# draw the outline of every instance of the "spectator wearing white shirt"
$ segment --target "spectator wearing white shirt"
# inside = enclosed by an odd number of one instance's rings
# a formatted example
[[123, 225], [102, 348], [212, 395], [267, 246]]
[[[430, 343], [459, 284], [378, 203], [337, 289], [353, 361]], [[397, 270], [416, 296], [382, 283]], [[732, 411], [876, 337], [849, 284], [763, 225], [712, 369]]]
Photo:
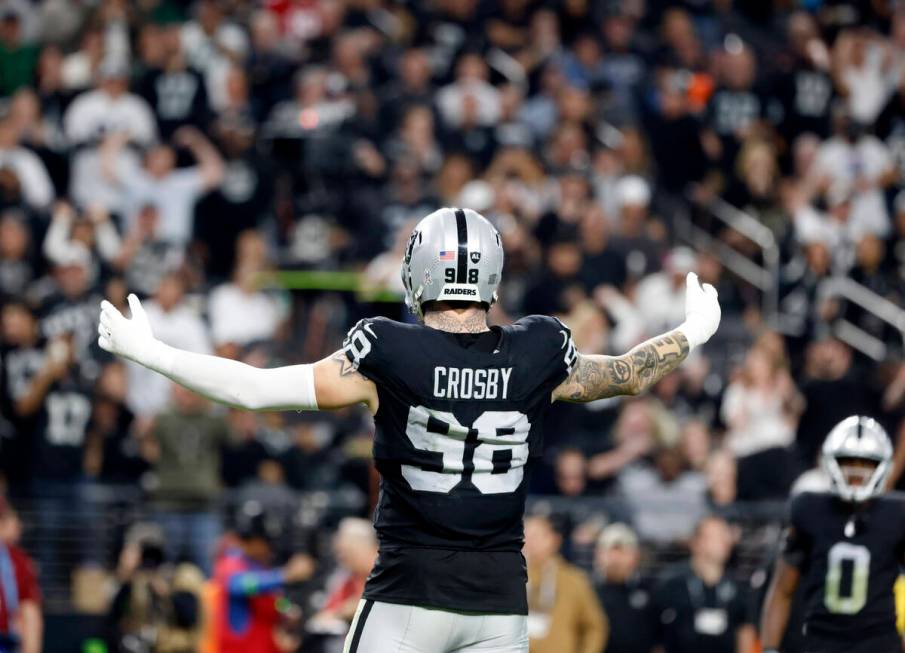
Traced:
[[834, 271], [841, 274], [848, 273], [855, 261], [855, 245], [867, 236], [881, 237], [889, 232], [890, 224], [886, 216], [876, 213], [861, 213], [856, 218], [852, 214], [852, 207], [855, 200], [849, 188], [836, 186], [830, 189], [826, 195], [827, 211], [821, 211], [811, 204], [803, 204], [793, 210], [794, 227], [797, 239], [804, 245], [818, 243], [824, 245], [830, 251]]
[[663, 271], [649, 275], [639, 282], [636, 292], [636, 305], [644, 321], [645, 333], [650, 334], [660, 333], [671, 324], [679, 323], [684, 319], [685, 305], [684, 289], [686, 274], [696, 269], [696, 260], [693, 251], [685, 247], [676, 247], [668, 254], [663, 263]]
[[233, 64], [241, 64], [250, 49], [247, 34], [237, 25], [226, 21], [218, 2], [214, 0], [201, 0], [196, 5], [196, 19], [185, 24], [181, 35], [182, 45], [189, 64], [204, 75], [207, 93], [213, 108], [217, 110], [222, 109], [226, 104], [226, 79]]
[[186, 245], [192, 237], [195, 203], [200, 197], [220, 184], [224, 175], [224, 164], [218, 152], [196, 128], [183, 126], [174, 135], [174, 142], [188, 149], [196, 159], [197, 165], [183, 169], [175, 168], [176, 154], [172, 147], [165, 145], [154, 146], [146, 155], [143, 169], [124, 172], [116, 166], [124, 139], [109, 139], [102, 153], [102, 170], [104, 175], [120, 189], [125, 198], [123, 204], [126, 210], [127, 223], [131, 225], [137, 217], [140, 210], [149, 205], [156, 207], [160, 215], [156, 234], [158, 238], [175, 244]]
[[889, 80], [893, 67], [888, 45], [879, 34], [874, 33], [866, 28], [843, 31], [836, 39], [833, 51], [833, 66], [836, 85], [847, 99], [848, 106], [853, 118], [865, 124], [872, 123], [882, 109], [890, 90]]
[[798, 418], [802, 408], [802, 400], [788, 372], [782, 365], [783, 355], [771, 349], [769, 340], [761, 339], [748, 353], [739, 375], [726, 389], [720, 414], [727, 427], [725, 444], [738, 460], [738, 492], [740, 500], [757, 500], [785, 497], [792, 479], [793, 459], [789, 447], [794, 442]]
[[0, 169], [8, 169], [14, 174], [18, 181], [22, 200], [30, 209], [39, 210], [48, 208], [54, 198], [54, 191], [45, 165], [35, 153], [19, 145], [19, 134], [11, 120], [7, 118], [0, 122]]
[[[128, 92], [128, 66], [124, 63], [111, 60], [101, 64], [99, 88], [81, 94], [72, 102], [64, 117], [64, 132], [70, 144], [80, 149], [74, 154], [72, 165], [71, 194], [76, 203], [83, 206], [99, 204], [111, 212], [122, 212], [121, 194], [116, 186], [101, 174], [101, 163], [98, 146], [105, 137], [115, 134], [124, 141], [137, 146], [148, 146], [156, 140], [157, 134], [154, 116], [146, 102], [138, 96]], [[119, 171], [138, 168], [139, 156], [131, 149], [120, 148], [115, 166]]]
[[272, 339], [287, 316], [287, 308], [272, 295], [258, 289], [258, 281], [261, 268], [253, 263], [240, 262], [237, 266], [232, 282], [221, 284], [211, 292], [209, 304], [209, 314], [214, 342], [216, 346], [231, 344], [242, 346], [258, 341]]
[[[101, 260], [109, 264], [113, 262], [119, 254], [122, 245], [119, 235], [111, 221], [108, 213], [102, 208], [97, 206], [89, 208], [82, 216], [77, 215], [70, 204], [66, 202], [58, 202], [53, 212], [50, 226], [46, 232], [43, 247], [43, 252], [48, 261], [58, 266], [73, 257], [72, 249], [83, 247], [97, 252]], [[91, 279], [97, 279], [98, 267], [96, 261], [92, 260]]]
[[489, 75], [487, 65], [478, 54], [469, 53], [462, 56], [457, 65], [455, 82], [440, 89], [437, 94], [437, 104], [444, 122], [450, 127], [457, 128], [462, 126], [470, 107], [474, 112], [475, 123], [479, 126], [493, 126], [499, 121], [501, 110], [500, 92], [487, 81]]
[[[144, 303], [146, 313], [156, 336], [165, 344], [197, 353], [208, 354], [212, 352], [208, 328], [198, 313], [185, 300], [185, 287], [180, 274], [172, 273], [162, 279], [153, 298]], [[165, 408], [170, 400], [171, 383], [168, 379], [134, 363], [128, 362], [127, 370], [129, 380], [126, 404], [139, 417], [151, 417]]]
[[852, 195], [851, 209], [849, 219], [854, 224], [874, 225], [870, 232], [880, 237], [885, 237], [889, 230], [889, 219], [883, 191], [897, 179], [897, 173], [894, 160], [889, 150], [881, 140], [865, 132], [863, 125], [843, 109], [837, 109], [834, 116], [834, 135], [822, 144], [817, 153], [809, 183], [819, 188], [841, 193], [846, 190]]

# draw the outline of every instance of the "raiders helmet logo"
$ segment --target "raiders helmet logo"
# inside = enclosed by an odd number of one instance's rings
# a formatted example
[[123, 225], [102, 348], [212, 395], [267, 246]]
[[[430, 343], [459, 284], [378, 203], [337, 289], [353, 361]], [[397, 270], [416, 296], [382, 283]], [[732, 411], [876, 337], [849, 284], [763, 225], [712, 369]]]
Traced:
[[474, 251], [470, 253], [470, 257], [472, 264], [476, 264], [480, 261], [481, 257], [481, 253], [476, 251]]

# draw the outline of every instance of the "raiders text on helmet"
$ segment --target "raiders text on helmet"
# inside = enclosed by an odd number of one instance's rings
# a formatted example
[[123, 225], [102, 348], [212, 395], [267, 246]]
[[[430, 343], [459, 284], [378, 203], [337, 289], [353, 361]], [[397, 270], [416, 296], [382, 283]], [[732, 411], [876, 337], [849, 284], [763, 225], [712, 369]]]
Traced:
[[496, 300], [503, 264], [503, 249], [500, 234], [485, 217], [470, 209], [442, 208], [423, 218], [413, 230], [402, 264], [402, 279], [406, 292], [406, 302], [415, 315], [421, 316], [423, 303], [431, 301], [472, 301], [492, 305]]
[[[828, 475], [833, 491], [844, 500], [858, 502], [867, 500], [876, 495], [882, 493], [891, 468], [893, 449], [890, 441], [885, 431], [875, 419], [857, 415], [846, 418], [833, 428], [824, 442], [821, 453], [821, 464]], [[846, 479], [839, 462], [845, 459], [857, 459], [875, 462], [877, 466], [862, 485], [851, 485]]]

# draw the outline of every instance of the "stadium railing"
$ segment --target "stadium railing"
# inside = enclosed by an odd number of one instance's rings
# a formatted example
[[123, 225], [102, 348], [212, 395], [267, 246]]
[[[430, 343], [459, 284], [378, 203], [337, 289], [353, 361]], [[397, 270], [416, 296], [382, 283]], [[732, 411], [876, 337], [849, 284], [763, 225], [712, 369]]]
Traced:
[[[50, 614], [103, 613], [116, 585], [115, 573], [119, 553], [130, 528], [137, 523], [154, 523], [157, 513], [145, 494], [133, 487], [93, 485], [79, 493], [78, 509], [54, 506], [41, 498], [19, 499], [16, 504], [24, 525], [23, 547], [38, 561], [46, 611]], [[325, 569], [332, 565], [330, 541], [335, 525], [345, 516], [366, 514], [368, 500], [359, 493], [340, 490], [297, 493], [281, 548], [284, 554], [301, 549], [314, 553]], [[569, 526], [565, 555], [589, 572], [593, 567], [594, 548], [599, 530], [608, 523], [619, 521], [633, 522], [639, 502], [601, 496], [576, 498], [531, 496], [528, 511], [556, 512]], [[710, 512], [725, 516], [737, 529], [738, 543], [733, 557], [732, 572], [741, 580], [746, 581], [767, 563], [773, 554], [780, 535], [785, 509], [782, 503], [739, 503]], [[687, 550], [684, 542], [643, 540], [643, 570], [654, 577], [687, 558]], [[248, 495], [241, 490], [225, 492], [213, 511], [226, 531], [238, 502], [246, 500]], [[692, 526], [701, 515], [701, 504], [697, 503], [684, 514], [682, 505], [672, 502], [661, 509], [686, 520]], [[656, 502], [641, 501], [645, 510], [657, 510]]]

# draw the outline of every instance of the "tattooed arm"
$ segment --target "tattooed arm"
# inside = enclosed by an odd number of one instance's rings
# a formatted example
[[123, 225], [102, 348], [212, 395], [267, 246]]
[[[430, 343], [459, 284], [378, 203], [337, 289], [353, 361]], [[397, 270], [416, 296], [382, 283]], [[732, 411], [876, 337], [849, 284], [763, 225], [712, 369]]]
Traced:
[[338, 408], [363, 403], [367, 405], [372, 413], [376, 413], [378, 406], [378, 395], [376, 386], [374, 382], [362, 375], [351, 363], [343, 350], [339, 350], [332, 355], [314, 364], [315, 389], [319, 408], [329, 409]]
[[637, 395], [647, 390], [662, 378], [677, 368], [687, 356], [690, 350], [687, 338], [679, 329], [669, 333], [644, 342], [622, 356], [579, 355], [571, 375], [553, 392], [553, 399], [574, 402], [585, 402], [620, 395]]
[[553, 400], [584, 402], [620, 395], [636, 395], [647, 390], [680, 365], [693, 348], [706, 342], [718, 328], [721, 313], [716, 290], [709, 284], [701, 285], [694, 273], [689, 273], [686, 283], [686, 321], [675, 330], [642, 343], [623, 356], [579, 355], [569, 376], [553, 393]]

